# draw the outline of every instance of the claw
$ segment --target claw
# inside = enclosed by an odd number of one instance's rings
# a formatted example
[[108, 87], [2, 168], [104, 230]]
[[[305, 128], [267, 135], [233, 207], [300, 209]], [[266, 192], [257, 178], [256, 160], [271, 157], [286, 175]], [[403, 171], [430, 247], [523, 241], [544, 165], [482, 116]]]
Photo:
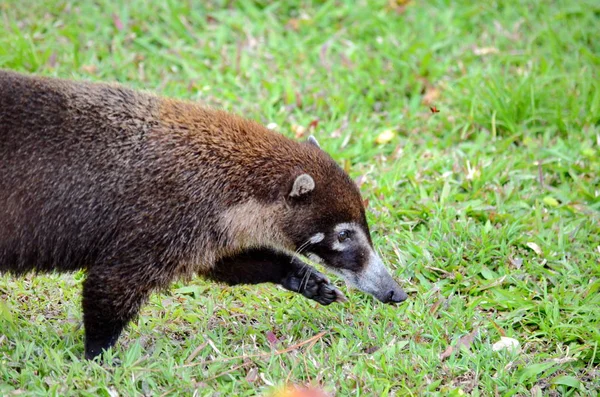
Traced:
[[348, 300], [346, 296], [338, 289], [336, 287], [335, 291], [336, 297], [335, 301], [338, 302], [348, 302]]

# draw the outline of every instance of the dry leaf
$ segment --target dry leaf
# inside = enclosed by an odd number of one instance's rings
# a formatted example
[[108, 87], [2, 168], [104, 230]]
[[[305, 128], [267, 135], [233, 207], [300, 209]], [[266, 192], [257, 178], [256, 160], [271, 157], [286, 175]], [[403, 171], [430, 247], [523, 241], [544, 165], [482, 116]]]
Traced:
[[411, 0], [388, 0], [388, 4], [389, 8], [399, 14], [403, 13], [408, 5], [410, 4]]
[[84, 65], [81, 67], [82, 71], [83, 71], [90, 74], [95, 74], [97, 71], [97, 66], [93, 65]]
[[493, 351], [510, 350], [514, 352], [519, 351], [520, 347], [520, 343], [516, 339], [502, 336], [499, 341], [495, 343], [491, 346]]
[[388, 143], [394, 139], [396, 135], [396, 133], [392, 130], [385, 130], [379, 134], [375, 140], [376, 144], [384, 144]]
[[302, 138], [306, 131], [306, 128], [300, 125], [295, 125], [294, 123], [291, 128], [293, 133], [294, 133], [296, 139]]
[[266, 337], [271, 346], [274, 347], [279, 343], [279, 341], [278, 339], [272, 331], [267, 331], [266, 333]]
[[361, 175], [357, 178], [355, 180], [356, 185], [360, 188], [367, 180], [367, 175], [363, 174], [364, 175]]
[[461, 337], [458, 341], [454, 347], [450, 345], [445, 351], [440, 354], [440, 359], [443, 360], [451, 356], [454, 351], [459, 351], [462, 346], [469, 348], [473, 342], [478, 332], [477, 328], [471, 332]]
[[493, 47], [483, 47], [481, 48], [474, 48], [473, 53], [474, 51], [474, 54], [479, 56], [483, 56], [491, 54], [495, 54], [499, 53], [499, 50], [497, 48]]
[[52, 68], [53, 68], [56, 66], [57, 62], [57, 56], [56, 52], [52, 52], [52, 53], [49, 57], [47, 62], [49, 67]]
[[113, 23], [118, 31], [122, 31], [124, 28], [124, 26], [120, 18], [117, 14], [112, 14]]
[[538, 255], [542, 255], [542, 251], [541, 249], [536, 243], [532, 242], [527, 242], [526, 246], [527, 245], [530, 248]]
[[436, 313], [440, 306], [445, 300], [443, 299], [438, 299], [432, 306], [429, 311], [431, 315], [434, 315]]
[[330, 65], [327, 58], [327, 54], [329, 45], [327, 41], [321, 48], [319, 54], [321, 65], [327, 69], [327, 71], [330, 71]]
[[194, 350], [187, 359], [186, 362], [187, 364], [191, 363], [194, 359], [208, 344], [208, 342], [204, 342], [194, 349]]
[[503, 338], [506, 334], [505, 331], [492, 320], [490, 320], [493, 326], [500, 334]]
[[440, 355], [440, 359], [443, 360], [449, 357], [450, 357], [454, 350], [453, 346], [451, 345], [449, 345]]
[[246, 376], [246, 381], [250, 383], [254, 383], [258, 378], [258, 369], [255, 367], [251, 367], [253, 368], [250, 368]]
[[431, 105], [439, 98], [440, 94], [439, 90], [433, 86], [429, 86], [426, 90], [424, 96], [423, 94], [422, 102], [427, 106]]
[[285, 26], [286, 28], [291, 30], [298, 31], [300, 26], [300, 20], [297, 18], [291, 18], [286, 24]]
[[515, 258], [509, 257], [508, 259], [510, 264], [515, 267], [515, 268], [520, 269], [523, 263], [523, 260], [520, 258]]

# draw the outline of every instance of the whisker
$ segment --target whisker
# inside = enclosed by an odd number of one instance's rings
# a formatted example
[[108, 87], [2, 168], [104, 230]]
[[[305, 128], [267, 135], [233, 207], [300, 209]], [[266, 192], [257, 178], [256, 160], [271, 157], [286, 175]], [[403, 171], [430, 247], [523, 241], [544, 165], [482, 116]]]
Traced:
[[294, 252], [294, 256], [292, 256], [292, 262], [293, 260], [295, 255], [299, 255], [310, 243], [310, 239], [309, 239], [299, 246]]
[[308, 271], [304, 274], [300, 284], [301, 288], [304, 281], [304, 287], [300, 289], [305, 289], [312, 274], [312, 269], [310, 266], [306, 265], [305, 264], [304, 268], [308, 268]]

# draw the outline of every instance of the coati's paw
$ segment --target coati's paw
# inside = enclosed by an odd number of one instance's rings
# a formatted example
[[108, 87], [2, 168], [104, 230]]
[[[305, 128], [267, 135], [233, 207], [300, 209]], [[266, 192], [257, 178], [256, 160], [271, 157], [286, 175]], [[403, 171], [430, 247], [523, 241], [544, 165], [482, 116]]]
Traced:
[[299, 293], [308, 298], [314, 300], [323, 305], [328, 305], [334, 302], [343, 302], [347, 300], [343, 293], [333, 285], [331, 283], [324, 275], [314, 269], [307, 267], [288, 277], [284, 283], [284, 287]]

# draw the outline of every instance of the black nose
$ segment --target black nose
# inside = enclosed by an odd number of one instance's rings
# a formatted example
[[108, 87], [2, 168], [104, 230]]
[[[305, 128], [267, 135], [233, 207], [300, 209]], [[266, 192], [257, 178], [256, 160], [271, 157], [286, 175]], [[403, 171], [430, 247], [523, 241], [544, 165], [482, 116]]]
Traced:
[[404, 291], [400, 289], [401, 290], [391, 290], [388, 295], [387, 302], [390, 303], [400, 303], [406, 300], [408, 296], [407, 295]]

